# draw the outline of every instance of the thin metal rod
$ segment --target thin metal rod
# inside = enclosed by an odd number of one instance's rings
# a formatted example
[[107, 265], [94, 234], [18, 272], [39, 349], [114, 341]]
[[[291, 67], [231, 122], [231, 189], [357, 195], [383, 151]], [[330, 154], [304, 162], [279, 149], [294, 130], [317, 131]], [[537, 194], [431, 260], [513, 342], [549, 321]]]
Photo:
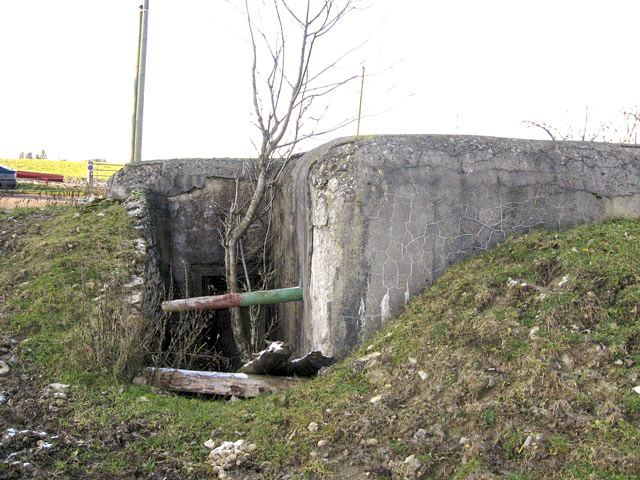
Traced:
[[359, 110], [358, 114], [357, 131], [356, 136], [359, 136], [360, 128], [361, 113], [363, 96], [364, 79], [365, 75], [365, 68], [363, 65], [362, 70], [362, 74], [361, 89], [360, 93]]
[[147, 34], [149, 5], [149, 0], [145, 0], [142, 15], [142, 25], [140, 41], [140, 55], [137, 90], [136, 109], [135, 149], [134, 162], [141, 162], [142, 138], [144, 99], [144, 92], [146, 73]]

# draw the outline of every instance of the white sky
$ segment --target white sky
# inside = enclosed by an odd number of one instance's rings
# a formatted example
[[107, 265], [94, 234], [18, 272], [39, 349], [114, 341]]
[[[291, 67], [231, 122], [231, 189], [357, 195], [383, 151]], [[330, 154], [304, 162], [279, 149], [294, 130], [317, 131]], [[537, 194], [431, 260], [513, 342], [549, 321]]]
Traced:
[[[369, 9], [352, 13], [328, 40], [327, 51], [340, 53], [364, 41], [369, 41], [342, 62], [334, 74], [357, 75], [364, 64], [368, 75], [365, 81], [361, 134], [408, 133], [452, 133], [548, 139], [542, 130], [524, 127], [522, 120], [547, 121], [561, 129], [571, 125], [581, 130], [589, 106], [589, 127], [595, 130], [600, 122], [619, 120], [621, 110], [640, 105], [640, 67], [637, 31], [640, 3], [636, 0], [368, 0]], [[47, 152], [49, 158], [76, 160], [100, 158], [122, 163], [130, 158], [131, 122], [140, 0], [0, 0], [0, 157], [16, 157], [22, 152]], [[232, 0], [150, 0], [147, 72], [142, 159], [202, 157], [252, 156], [256, 130], [251, 124], [250, 58], [246, 22]], [[357, 112], [360, 82], [355, 82], [331, 100], [329, 119], [353, 117]], [[355, 134], [355, 124], [324, 139]]]

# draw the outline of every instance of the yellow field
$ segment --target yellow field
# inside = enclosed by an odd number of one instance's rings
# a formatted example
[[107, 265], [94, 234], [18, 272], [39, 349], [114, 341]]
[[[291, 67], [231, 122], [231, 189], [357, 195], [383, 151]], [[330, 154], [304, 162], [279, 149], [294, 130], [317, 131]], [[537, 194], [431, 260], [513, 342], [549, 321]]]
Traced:
[[[87, 161], [60, 161], [44, 159], [0, 159], [0, 164], [16, 170], [54, 174], [62, 175], [66, 178], [87, 178]], [[125, 166], [121, 164], [99, 163], [94, 163], [94, 178], [102, 180], [106, 180], [118, 170]]]

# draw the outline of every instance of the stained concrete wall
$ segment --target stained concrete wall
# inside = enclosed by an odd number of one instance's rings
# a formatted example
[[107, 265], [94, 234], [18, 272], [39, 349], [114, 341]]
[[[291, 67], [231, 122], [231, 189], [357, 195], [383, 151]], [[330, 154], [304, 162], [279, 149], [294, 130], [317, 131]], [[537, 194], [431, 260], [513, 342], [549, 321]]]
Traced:
[[[304, 286], [304, 303], [279, 305], [277, 312], [281, 325], [280, 338], [293, 342], [299, 355], [316, 348], [341, 358], [402, 309], [410, 297], [425, 289], [449, 266], [468, 255], [483, 252], [507, 238], [544, 227], [560, 228], [617, 215], [640, 216], [640, 147], [576, 142], [535, 141], [465, 136], [378, 136], [338, 139], [289, 162], [275, 196], [273, 214], [277, 234], [270, 248], [276, 275], [274, 287]], [[111, 196], [124, 199], [140, 190], [148, 207], [149, 246], [165, 278], [171, 268], [178, 286], [184, 291], [186, 278], [191, 277], [191, 294], [200, 294], [193, 286], [201, 275], [221, 270], [225, 258], [217, 236], [222, 214], [246, 161], [225, 159], [152, 161], [129, 166], [114, 177], [110, 185]]]
[[222, 218], [235, 192], [235, 178], [240, 175], [247, 162], [242, 159], [175, 159], [173, 160], [149, 161], [129, 165], [111, 178], [109, 185], [109, 194], [112, 198], [125, 199], [137, 193], [143, 197], [148, 211], [148, 224], [144, 226], [148, 231], [150, 249], [167, 287], [177, 288], [177, 295], [188, 291], [193, 296], [201, 295], [201, 276], [224, 275], [224, 254], [219, 232], [222, 228]]
[[339, 139], [308, 153], [290, 165], [279, 193], [276, 213], [282, 224], [280, 237], [273, 246], [281, 285], [301, 284], [304, 288], [304, 305], [285, 305], [279, 308], [288, 335], [300, 350], [319, 349], [340, 358], [386, 322], [414, 295], [432, 283], [447, 267], [470, 254], [483, 252], [509, 237], [544, 227], [560, 228], [617, 215], [640, 216], [640, 149], [635, 146], [571, 142], [536, 141], [464, 136], [381, 136]]

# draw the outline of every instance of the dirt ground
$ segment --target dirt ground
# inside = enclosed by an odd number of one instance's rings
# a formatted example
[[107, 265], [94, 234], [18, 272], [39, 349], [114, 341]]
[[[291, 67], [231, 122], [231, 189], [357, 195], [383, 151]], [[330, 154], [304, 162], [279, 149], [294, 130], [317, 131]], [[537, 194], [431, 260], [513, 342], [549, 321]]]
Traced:
[[[34, 367], [27, 364], [18, 351], [25, 340], [19, 333], [0, 329], [0, 479], [37, 478], [183, 478], [183, 465], [166, 456], [158, 456], [153, 474], [143, 471], [143, 459], [128, 458], [127, 465], [115, 475], [109, 472], [105, 467], [104, 461], [111, 453], [121, 451], [126, 444], [143, 438], [151, 439], [158, 433], [142, 419], [127, 425], [114, 422], [89, 431], [73, 422], [72, 414], [79, 391], [72, 386], [48, 383]], [[31, 195], [15, 195], [0, 191], [0, 208], [29, 207], [40, 207], [60, 203], [68, 203], [70, 199]], [[28, 225], [21, 222], [12, 222], [8, 229], [0, 232], [0, 254], [8, 253], [18, 246], [14, 243], [27, 232]], [[0, 286], [0, 321], [3, 314], [4, 291]], [[42, 211], [34, 217], [43, 221], [47, 213]], [[104, 392], [106, 402], [114, 392]]]
[[[8, 367], [9, 371], [0, 375], [0, 479], [43, 478], [125, 478], [174, 479], [183, 478], [183, 465], [159, 454], [153, 474], [144, 472], [142, 459], [131, 458], [116, 477], [104, 469], [103, 461], [112, 452], [120, 451], [126, 443], [144, 438], [153, 438], [155, 432], [141, 420], [131, 424], [105, 424], [100, 431], [84, 431], [73, 424], [71, 416], [75, 399], [73, 387], [44, 383], [40, 375], [29, 372], [28, 366], [23, 364], [14, 351], [21, 341], [3, 334], [0, 338], [0, 373]], [[105, 392], [105, 399], [109, 397], [109, 392]]]
[[46, 196], [22, 195], [5, 195], [0, 197], [0, 209], [12, 209], [18, 207], [32, 207], [41, 208], [50, 205], [67, 204], [72, 200], [68, 199], [57, 199], [52, 197]]

